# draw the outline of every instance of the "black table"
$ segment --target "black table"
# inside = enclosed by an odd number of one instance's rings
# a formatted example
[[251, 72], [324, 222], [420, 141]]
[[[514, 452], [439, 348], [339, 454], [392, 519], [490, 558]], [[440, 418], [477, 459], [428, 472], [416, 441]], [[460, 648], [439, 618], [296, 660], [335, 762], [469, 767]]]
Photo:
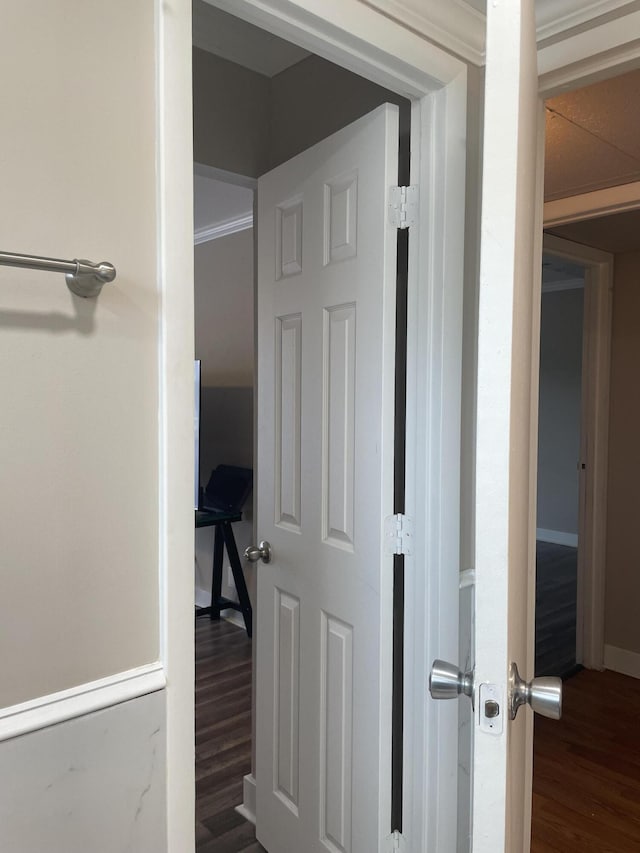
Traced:
[[[210, 615], [210, 619], [219, 619], [221, 609], [233, 609], [242, 613], [248, 637], [252, 637], [252, 609], [231, 523], [241, 521], [242, 512], [231, 512], [207, 510], [195, 510], [195, 528], [215, 526], [214, 540], [211, 607], [196, 608], [196, 616]], [[226, 547], [238, 596], [238, 603], [221, 595], [224, 549]]]

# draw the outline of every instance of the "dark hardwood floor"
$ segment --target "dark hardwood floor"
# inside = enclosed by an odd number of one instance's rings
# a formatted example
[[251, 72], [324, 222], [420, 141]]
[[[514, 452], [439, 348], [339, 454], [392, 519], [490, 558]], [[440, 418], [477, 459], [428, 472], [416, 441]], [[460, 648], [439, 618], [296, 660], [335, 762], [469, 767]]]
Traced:
[[584, 670], [564, 682], [563, 719], [558, 721], [535, 717], [532, 853], [640, 853], [640, 681], [610, 671], [598, 672]]
[[577, 560], [577, 548], [563, 546], [539, 541], [536, 550], [536, 651], [535, 674], [565, 677], [576, 672]]
[[224, 620], [212, 621], [207, 617], [200, 617], [196, 622], [196, 680], [195, 695], [196, 717], [196, 853], [262, 853], [263, 849], [256, 841], [254, 827], [234, 810], [243, 800], [242, 779], [251, 769], [251, 641], [243, 630]]
[[[531, 853], [640, 853], [640, 681], [611, 672], [583, 671], [564, 682], [564, 716], [558, 723], [538, 716], [535, 723], [533, 812]], [[251, 643], [244, 631], [225, 621], [212, 622], [206, 617], [197, 620], [196, 635], [196, 833], [198, 853], [265, 853], [255, 839], [254, 827], [234, 810], [242, 801], [242, 777], [250, 771], [251, 737]]]

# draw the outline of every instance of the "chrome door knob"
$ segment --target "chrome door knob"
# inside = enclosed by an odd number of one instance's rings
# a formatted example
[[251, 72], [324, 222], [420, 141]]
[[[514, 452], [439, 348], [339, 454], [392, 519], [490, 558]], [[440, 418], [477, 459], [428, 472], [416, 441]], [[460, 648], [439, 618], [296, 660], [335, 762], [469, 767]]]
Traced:
[[512, 662], [510, 671], [509, 684], [509, 690], [510, 698], [509, 702], [510, 718], [515, 719], [518, 710], [521, 705], [528, 704], [534, 712], [558, 721], [562, 714], [562, 679], [555, 677], [537, 677], [528, 683], [521, 678], [516, 664]]
[[461, 693], [473, 699], [474, 675], [473, 671], [463, 672], [455, 665], [441, 660], [435, 660], [432, 665], [429, 681], [429, 690], [433, 699], [446, 699], [457, 698]]
[[270, 543], [265, 540], [260, 542], [259, 546], [252, 545], [246, 548], [244, 552], [244, 557], [249, 561], [254, 563], [261, 559], [265, 563], [269, 563], [271, 559], [272, 553]]

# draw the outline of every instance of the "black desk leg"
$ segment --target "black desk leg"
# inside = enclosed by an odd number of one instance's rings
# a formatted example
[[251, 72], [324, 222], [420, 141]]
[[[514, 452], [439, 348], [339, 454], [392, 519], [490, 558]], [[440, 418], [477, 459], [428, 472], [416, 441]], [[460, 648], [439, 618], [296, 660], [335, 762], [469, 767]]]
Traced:
[[240, 606], [248, 636], [252, 637], [252, 609], [244, 576], [241, 562], [239, 557], [231, 523], [225, 521], [221, 526], [223, 531], [225, 543], [229, 557]]
[[212, 581], [211, 609], [210, 619], [219, 619], [221, 607], [220, 605], [222, 584], [223, 558], [224, 539], [220, 524], [215, 525]]

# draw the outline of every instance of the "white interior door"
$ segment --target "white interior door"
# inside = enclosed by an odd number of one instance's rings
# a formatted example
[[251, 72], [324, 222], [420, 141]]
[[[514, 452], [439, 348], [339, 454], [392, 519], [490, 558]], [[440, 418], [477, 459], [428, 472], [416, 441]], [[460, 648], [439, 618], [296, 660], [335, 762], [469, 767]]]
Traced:
[[258, 187], [258, 408], [257, 533], [271, 543], [272, 559], [257, 570], [256, 809], [258, 838], [270, 853], [328, 851], [376, 852], [390, 832], [392, 623], [392, 556], [384, 554], [384, 518], [393, 512], [393, 438], [395, 329], [396, 229], [388, 224], [387, 203], [389, 187], [398, 181], [398, 109], [386, 104], [261, 178]]
[[[478, 360], [476, 479], [475, 732], [473, 755], [472, 853], [518, 853], [529, 850], [533, 728], [531, 711], [523, 707], [512, 721], [508, 712], [512, 693], [509, 682], [510, 665], [515, 662], [524, 677], [533, 678], [535, 551], [535, 480], [537, 441], [537, 365], [531, 355], [539, 343], [539, 316], [542, 222], [540, 107], [538, 92], [534, 0], [505, 0], [487, 4], [487, 55], [485, 96]], [[495, 711], [493, 692], [500, 708], [497, 718], [488, 716]]]

